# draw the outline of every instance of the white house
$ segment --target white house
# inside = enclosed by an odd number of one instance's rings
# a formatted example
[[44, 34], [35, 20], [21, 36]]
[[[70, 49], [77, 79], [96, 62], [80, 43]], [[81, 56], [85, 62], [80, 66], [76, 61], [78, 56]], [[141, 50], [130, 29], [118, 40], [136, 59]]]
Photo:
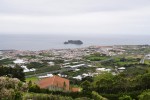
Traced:
[[56, 64], [53, 62], [49, 62], [47, 63], [51, 66], [54, 66]]
[[14, 61], [12, 61], [16, 64], [24, 64], [25, 62], [25, 61], [21, 59], [17, 59]]
[[81, 75], [77, 75], [79, 76], [73, 77], [75, 79], [82, 80], [82, 76]]
[[112, 69], [102, 68], [97, 68], [96, 71], [103, 72], [110, 72], [111, 70]]
[[122, 72], [126, 69], [125, 67], [122, 67], [118, 68], [119, 71]]
[[29, 69], [25, 66], [22, 66], [20, 67], [24, 69], [23, 72], [27, 72], [36, 71], [36, 69], [35, 68]]

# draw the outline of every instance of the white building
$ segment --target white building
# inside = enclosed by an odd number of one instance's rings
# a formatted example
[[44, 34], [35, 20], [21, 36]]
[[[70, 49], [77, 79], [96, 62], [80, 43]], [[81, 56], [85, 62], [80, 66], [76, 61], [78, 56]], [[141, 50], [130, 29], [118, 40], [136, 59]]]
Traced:
[[118, 68], [119, 72], [123, 72], [126, 68], [125, 67], [122, 67]]
[[25, 66], [22, 66], [20, 67], [24, 69], [23, 72], [27, 72], [36, 71], [36, 69], [35, 68], [29, 69]]
[[102, 68], [97, 68], [96, 71], [101, 72], [110, 72], [111, 70], [112, 69]]
[[17, 59], [14, 61], [12, 61], [16, 64], [24, 64], [25, 62], [25, 61], [21, 59]]
[[79, 76], [73, 77], [73, 78], [78, 80], [82, 80], [82, 76], [81, 75], [77, 75]]
[[53, 62], [49, 62], [47, 63], [51, 66], [54, 66], [56, 64]]

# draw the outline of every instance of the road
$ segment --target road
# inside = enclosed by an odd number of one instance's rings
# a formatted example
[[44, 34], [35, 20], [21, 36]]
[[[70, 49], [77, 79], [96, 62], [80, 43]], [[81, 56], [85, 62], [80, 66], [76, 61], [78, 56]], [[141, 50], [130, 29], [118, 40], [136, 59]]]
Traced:
[[145, 55], [144, 58], [139, 61], [141, 62], [139, 63], [144, 64], [146, 57]]

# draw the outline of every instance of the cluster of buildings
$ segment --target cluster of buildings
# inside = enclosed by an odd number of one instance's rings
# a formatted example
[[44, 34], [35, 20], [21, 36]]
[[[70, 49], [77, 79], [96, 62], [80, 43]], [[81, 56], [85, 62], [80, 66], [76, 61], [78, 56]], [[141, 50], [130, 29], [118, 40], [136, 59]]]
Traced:
[[[55, 66], [55, 62], [52, 61], [57, 60], [62, 60], [65, 62], [62, 64], [60, 64], [61, 69], [70, 68], [66, 70], [79, 71], [80, 71], [80, 67], [93, 67], [93, 65], [89, 64], [81, 59], [84, 57], [94, 53], [100, 53], [108, 56], [112, 56], [120, 54], [122, 54], [126, 51], [125, 50], [117, 47], [117, 48], [113, 46], [92, 46], [84, 48], [68, 49], [53, 49], [49, 50], [33, 51], [25, 51], [11, 50], [1, 51], [0, 56], [1, 54], [4, 59], [7, 58], [15, 60], [12, 63], [20, 65], [24, 70], [24, 72], [34, 72], [38, 69], [35, 68], [29, 69], [24, 65], [33, 62], [43, 63], [42, 60], [48, 61], [48, 65], [51, 66]], [[38, 76], [39, 80], [37, 84], [38, 84], [40, 88], [46, 88], [52, 90], [61, 90], [77, 92], [80, 91], [80, 88], [71, 87], [68, 79], [64, 79], [68, 76], [66, 75], [61, 75], [60, 73], [57, 75], [55, 75], [48, 73], [42, 76]], [[93, 72], [81, 73], [83, 74], [79, 75], [72, 77], [73, 78], [78, 80], [82, 80], [82, 78], [89, 76], [93, 77], [93, 76], [98, 74], [102, 72], [111, 72], [112, 70], [113, 69], [105, 68], [94, 68], [96, 69], [95, 72], [91, 73]], [[118, 68], [118, 70], [126, 70], [123, 68]]]
[[[23, 65], [22, 68], [24, 68], [24, 72], [36, 71], [36, 68], [30, 69], [26, 68], [28, 67], [24, 65], [33, 62], [43, 63], [42, 60], [48, 61], [49, 66], [55, 66], [54, 60], [63, 60], [64, 62], [64, 64], [60, 64], [61, 68], [74, 68], [75, 72], [76, 71], [80, 70], [76, 68], [83, 66], [93, 66], [91, 65], [86, 65], [85, 62], [83, 62], [81, 63], [83, 57], [89, 55], [93, 53], [99, 53], [104, 54], [108, 56], [111, 56], [123, 53], [124, 51], [123, 49], [114, 47], [115, 46], [92, 46], [83, 48], [67, 49], [55, 49], [45, 50], [35, 51], [31, 51], [25, 50], [27, 51], [13, 50], [2, 50], [0, 54], [2, 55], [2, 59], [6, 59], [7, 58], [15, 60], [12, 62], [15, 64]], [[70, 62], [71, 60], [72, 65], [66, 63]], [[72, 62], [72, 60], [77, 60], [74, 62]], [[12, 66], [14, 65], [10, 65], [8, 66]]]
[[[122, 49], [117, 47], [117, 48], [113, 46], [92, 46], [83, 48], [67, 49], [55, 49], [45, 50], [35, 51], [31, 51], [25, 50], [27, 51], [11, 50], [1, 50], [1, 51], [0, 55], [2, 52], [3, 56], [3, 57], [7, 58], [18, 59], [18, 57], [22, 57], [23, 59], [28, 61], [29, 62], [33, 61], [46, 60], [63, 59], [82, 59], [83, 56], [89, 55], [95, 52], [97, 52], [108, 55], [109, 56], [111, 56], [123, 53], [125, 51]], [[31, 57], [29, 60], [28, 56]]]

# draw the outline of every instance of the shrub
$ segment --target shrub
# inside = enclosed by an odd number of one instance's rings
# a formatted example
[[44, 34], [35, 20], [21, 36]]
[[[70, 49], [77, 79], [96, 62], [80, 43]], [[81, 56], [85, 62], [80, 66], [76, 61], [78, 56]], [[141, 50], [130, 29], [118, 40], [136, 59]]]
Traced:
[[138, 96], [139, 100], [150, 100], [150, 90], [148, 90], [144, 92]]
[[123, 95], [122, 97], [119, 97], [119, 100], [132, 100], [132, 98], [131, 97], [127, 95]]
[[92, 98], [95, 100], [108, 100], [97, 93], [98, 92], [92, 91], [92, 92]]
[[50, 94], [51, 95], [46, 94], [42, 94], [36, 93], [37, 94], [34, 93], [30, 94], [28, 93], [23, 96], [23, 100], [30, 100], [28, 99], [33, 100], [74, 100], [70, 97], [62, 96], [58, 95], [54, 95]]
[[1, 77], [0, 78], [0, 100], [22, 100], [22, 94], [23, 90], [25, 93], [27, 90], [27, 86], [24, 82], [24, 85], [22, 82], [15, 78]]

